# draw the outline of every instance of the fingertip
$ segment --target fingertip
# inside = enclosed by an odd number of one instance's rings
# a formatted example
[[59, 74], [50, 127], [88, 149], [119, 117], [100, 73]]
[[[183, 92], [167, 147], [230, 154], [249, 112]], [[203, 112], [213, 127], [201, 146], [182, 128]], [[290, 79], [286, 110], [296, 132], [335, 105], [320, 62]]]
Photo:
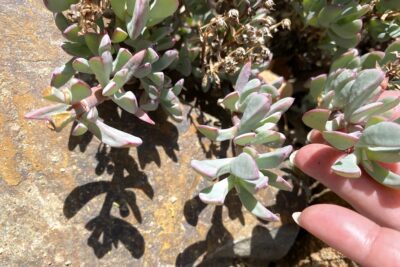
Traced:
[[321, 222], [329, 221], [334, 220], [344, 211], [342, 210], [348, 210], [346, 209], [335, 205], [329, 204], [317, 204], [306, 208], [306, 209], [301, 212], [301, 223], [304, 228], [308, 230], [314, 230], [318, 231], [326, 229], [326, 225], [321, 224]]
[[344, 253], [351, 258], [359, 260], [365, 254], [361, 251], [353, 251], [354, 246], [360, 246], [360, 244], [365, 244], [369, 233], [377, 227], [377, 225], [371, 221], [353, 211], [346, 208], [330, 204], [317, 204], [304, 209], [301, 215], [301, 227], [310, 233], [323, 241], [330, 246]]
[[338, 206], [326, 204], [321, 204], [306, 208], [301, 214], [301, 227], [323, 241], [328, 245], [341, 252], [348, 257], [362, 265], [373, 266], [399, 266], [400, 256], [398, 252], [400, 248], [400, 232], [390, 229], [381, 227], [372, 221], [349, 209]]

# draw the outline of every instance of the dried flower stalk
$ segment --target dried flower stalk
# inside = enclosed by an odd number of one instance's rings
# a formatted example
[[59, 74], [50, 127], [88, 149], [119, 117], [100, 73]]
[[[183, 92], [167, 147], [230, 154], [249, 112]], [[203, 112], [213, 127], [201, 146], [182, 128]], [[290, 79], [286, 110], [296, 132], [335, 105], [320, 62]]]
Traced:
[[258, 65], [260, 65], [271, 60], [272, 54], [268, 46], [269, 41], [280, 28], [285, 29], [290, 29], [291, 23], [289, 19], [284, 19], [278, 23], [273, 17], [268, 15], [273, 8], [273, 1], [267, 1], [258, 8], [262, 8], [265, 15], [262, 16], [256, 15], [256, 10], [250, 8], [246, 14], [240, 14], [238, 10], [232, 9], [211, 19], [209, 23], [200, 28], [200, 39], [202, 43], [202, 58], [203, 68], [205, 75], [205, 81], [211, 76], [218, 86], [220, 82], [220, 73], [233, 74], [237, 72], [245, 63], [250, 61]]

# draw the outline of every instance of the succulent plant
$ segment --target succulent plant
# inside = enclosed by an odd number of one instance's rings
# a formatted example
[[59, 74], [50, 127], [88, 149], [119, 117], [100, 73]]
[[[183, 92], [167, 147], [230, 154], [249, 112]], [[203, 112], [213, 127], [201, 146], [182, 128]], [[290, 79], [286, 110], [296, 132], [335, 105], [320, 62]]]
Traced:
[[367, 4], [360, 4], [359, 1], [349, 0], [318, 1], [308, 0], [303, 0], [300, 8], [299, 8], [305, 20], [306, 25], [314, 27], [322, 30], [320, 40], [320, 47], [331, 50], [341, 50], [356, 47], [361, 40], [361, 31], [363, 27], [362, 17], [371, 10], [371, 5]]
[[[26, 118], [47, 121], [51, 129], [60, 131], [73, 122], [72, 135], [81, 135], [89, 131], [104, 143], [113, 147], [139, 146], [142, 142], [140, 138], [109, 126], [99, 117], [98, 106], [107, 101], [112, 101], [121, 109], [150, 124], [154, 124], [148, 113], [161, 107], [174, 120], [180, 123], [184, 118], [179, 96], [184, 87], [184, 79], [179, 80], [179, 74], [193, 82], [191, 89], [202, 88], [205, 93], [214, 85], [218, 87], [229, 86], [237, 78], [233, 91], [217, 102], [232, 115], [232, 128], [222, 129], [209, 125], [196, 126], [201, 134], [216, 142], [230, 141], [233, 146], [233, 157], [203, 160], [193, 160], [191, 164], [195, 170], [214, 184], [200, 192], [200, 199], [206, 203], [222, 205], [229, 191], [235, 189], [245, 208], [261, 219], [275, 221], [280, 219], [255, 198], [258, 191], [269, 186], [291, 191], [292, 185], [274, 171], [288, 158], [292, 151], [292, 146], [283, 146], [287, 138], [279, 130], [277, 124], [284, 113], [290, 108], [294, 101], [292, 97], [280, 98], [279, 91], [283, 78], [268, 84], [256, 76], [268, 66], [272, 58], [272, 38], [289, 38], [296, 36], [301, 40], [311, 38], [311, 42], [293, 42], [307, 45], [298, 50], [304, 58], [322, 60], [321, 66], [335, 57], [328, 74], [313, 78], [310, 83], [310, 93], [319, 107], [304, 114], [303, 119], [306, 125], [322, 136], [326, 142], [345, 154], [332, 167], [332, 171], [344, 177], [359, 178], [363, 169], [377, 181], [389, 187], [400, 188], [400, 177], [388, 169], [386, 163], [400, 163], [400, 119], [392, 116], [391, 111], [400, 104], [400, 97], [394, 96], [382, 97], [382, 92], [388, 89], [400, 89], [400, 41], [392, 42], [384, 52], [374, 51], [361, 56], [354, 48], [362, 41], [363, 48], [367, 48], [371, 38], [362, 39], [368, 32], [385, 47], [390, 39], [400, 37], [399, 4], [396, 0], [379, 1], [353, 0], [324, 0], [280, 1], [240, 0], [202, 1], [187, 0], [44, 0], [46, 7], [54, 13], [55, 22], [66, 40], [62, 47], [73, 58], [53, 72], [50, 86], [43, 91], [44, 98], [56, 104], [26, 114]], [[293, 21], [299, 34], [278, 31], [292, 29], [292, 22], [287, 17], [293, 12], [293, 4], [305, 20]], [[329, 56], [313, 48], [314, 40], [318, 41], [319, 47], [331, 52]], [[230, 89], [224, 88], [210, 95], [220, 97]], [[282, 5], [286, 8], [281, 13], [277, 11]]]
[[[330, 67], [330, 74], [331, 74], [339, 69], [351, 69], [357, 71], [375, 68], [381, 68], [386, 74], [386, 81], [389, 89], [398, 88], [400, 79], [400, 70], [398, 66], [400, 59], [400, 41], [394, 41], [389, 45], [385, 51], [374, 51], [360, 56], [358, 50], [355, 49], [351, 49], [346, 52], [333, 61]], [[323, 93], [323, 88], [319, 85], [327, 79], [327, 75], [324, 74], [312, 79], [310, 86], [311, 94], [315, 99]]]
[[[162, 72], [177, 59], [179, 53], [175, 50], [167, 50], [174, 45], [165, 45], [171, 42], [170, 31], [164, 27], [154, 27], [174, 14], [180, 3], [176, 0], [139, 0], [135, 1], [117, 0], [70, 0], [66, 1], [52, 0], [44, 0], [46, 7], [55, 14], [55, 22], [67, 40], [62, 46], [65, 51], [75, 57], [52, 73], [51, 86], [44, 91], [44, 98], [60, 104], [43, 108], [27, 114], [25, 118], [44, 120], [48, 121], [52, 129], [60, 131], [70, 123], [75, 121], [76, 125], [72, 131], [72, 135], [81, 135], [89, 130], [103, 142], [114, 147], [137, 146], [143, 143], [141, 139], [106, 125], [98, 115], [97, 106], [108, 100], [112, 100], [122, 109], [133, 114], [147, 123], [154, 124], [146, 112], [155, 110], [160, 106], [176, 121], [182, 121], [182, 109], [178, 96], [183, 88], [183, 79], [173, 85], [171, 79]], [[136, 82], [140, 82], [137, 91], [124, 90], [125, 85]], [[138, 102], [135, 92], [140, 93], [140, 98]], [[164, 51], [161, 57], [158, 51]]]
[[392, 121], [391, 111], [400, 104], [400, 96], [379, 97], [387, 87], [389, 78], [385, 69], [378, 67], [382, 65], [386, 65], [398, 60], [399, 43], [395, 42], [384, 52], [372, 52], [361, 57], [353, 50], [345, 54], [333, 62], [329, 75], [322, 75], [312, 79], [310, 86], [311, 94], [318, 100], [319, 106], [303, 115], [303, 120], [306, 125], [321, 133], [325, 141], [336, 149], [343, 151], [345, 155], [332, 165], [332, 171], [341, 176], [351, 178], [359, 178], [362, 173], [362, 168], [372, 177], [380, 183], [389, 187], [400, 188], [400, 176], [392, 172], [380, 163], [395, 163], [400, 161], [400, 141], [399, 136], [400, 126], [399, 121]]
[[44, 0], [45, 4], [49, 10], [55, 13], [55, 21], [57, 26], [61, 31], [67, 40], [62, 47], [69, 55], [87, 58], [98, 55], [97, 47], [104, 33], [110, 34], [112, 43], [116, 45], [124, 43], [133, 46], [138, 50], [152, 46], [157, 46], [155, 50], [162, 51], [170, 48], [175, 44], [169, 35], [170, 30], [163, 28], [153, 27], [162, 22], [176, 12], [179, 6], [179, 0], [139, 0], [135, 1], [119, 0], [71, 0], [67, 1], [51, 0]]
[[[195, 170], [208, 179], [215, 180], [229, 173], [229, 178], [224, 178], [200, 193], [200, 199], [206, 203], [215, 204], [223, 204], [226, 195], [232, 188], [236, 188], [243, 205], [256, 216], [266, 220], [275, 220], [279, 218], [269, 211], [260, 203], [253, 196], [257, 191], [270, 185], [286, 190], [291, 190], [291, 185], [281, 177], [269, 170], [278, 167], [289, 155], [292, 150], [291, 146], [279, 148], [286, 139], [284, 135], [278, 132], [276, 125], [282, 115], [293, 104], [294, 98], [283, 98], [272, 104], [272, 100], [280, 95], [274, 85], [262, 83], [258, 78], [249, 80], [251, 75], [251, 64], [247, 63], [240, 72], [234, 91], [219, 101], [220, 105], [232, 112], [234, 126], [228, 129], [220, 129], [210, 126], [198, 126], [198, 130], [211, 140], [218, 141], [232, 140], [236, 147], [237, 157], [202, 161], [192, 160], [192, 166]], [[257, 152], [256, 145], [263, 145], [273, 148], [278, 148], [272, 152], [261, 154]]]
[[[108, 100], [112, 100], [122, 109], [133, 114], [147, 123], [155, 124], [145, 111], [156, 110], [160, 105], [170, 114], [172, 118], [178, 121], [182, 120], [182, 111], [179, 99], [177, 97], [183, 88], [183, 80], [178, 81], [175, 85], [171, 84], [171, 79], [162, 72], [166, 68], [175, 60], [178, 54], [176, 50], [169, 50], [161, 57], [151, 48], [144, 49], [133, 55], [126, 48], [120, 48], [114, 60], [112, 54], [112, 41], [106, 33], [102, 38], [98, 48], [98, 55], [87, 60], [83, 58], [75, 58], [62, 67], [55, 70], [52, 77], [51, 86], [44, 91], [44, 98], [61, 104], [44, 108], [27, 114], [25, 118], [44, 120], [48, 121], [54, 130], [60, 131], [71, 122], [76, 121], [77, 125], [73, 130], [73, 135], [83, 135], [88, 129], [103, 142], [113, 147], [136, 146], [142, 143], [141, 139], [105, 125], [98, 116], [97, 106]], [[124, 86], [134, 79], [140, 81], [140, 89], [144, 90], [141, 95], [139, 104], [133, 91], [124, 91]], [[81, 79], [77, 78], [83, 75], [94, 76], [96, 82], [91, 86]]]
[[395, 0], [387, 0], [383, 1], [376, 1], [373, 17], [368, 21], [368, 31], [374, 39], [382, 42], [387, 41], [391, 39], [400, 37], [400, 2]]
[[233, 120], [235, 125], [228, 129], [220, 129], [210, 126], [204, 125], [198, 126], [198, 130], [209, 139], [216, 141], [224, 141], [233, 139], [234, 143], [240, 146], [252, 144], [266, 144], [279, 147], [285, 140], [285, 136], [274, 130], [283, 113], [287, 111], [294, 101], [293, 97], [283, 98], [272, 105], [272, 98], [277, 98], [279, 94], [277, 89], [280, 85], [281, 79], [274, 84], [267, 84], [262, 82], [256, 78], [249, 81], [251, 73], [251, 63], [247, 63], [242, 69], [237, 80], [235, 87], [235, 91], [229, 94], [223, 99], [219, 99], [219, 104], [234, 114]]

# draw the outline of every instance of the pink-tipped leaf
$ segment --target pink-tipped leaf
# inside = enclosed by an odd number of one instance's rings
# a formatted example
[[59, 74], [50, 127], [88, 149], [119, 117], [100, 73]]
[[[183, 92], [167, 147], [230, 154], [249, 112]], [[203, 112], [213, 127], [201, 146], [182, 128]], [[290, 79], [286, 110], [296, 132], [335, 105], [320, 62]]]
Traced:
[[226, 159], [204, 160], [203, 161], [193, 160], [191, 163], [191, 167], [197, 172], [203, 176], [211, 180], [213, 180], [222, 175], [226, 174], [230, 172], [230, 165], [233, 160], [233, 158], [224, 158]]

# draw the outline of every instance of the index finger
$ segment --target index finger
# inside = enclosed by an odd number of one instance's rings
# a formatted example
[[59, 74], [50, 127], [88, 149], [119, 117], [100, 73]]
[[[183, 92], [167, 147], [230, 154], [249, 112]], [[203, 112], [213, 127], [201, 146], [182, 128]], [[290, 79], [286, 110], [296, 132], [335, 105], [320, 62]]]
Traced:
[[[321, 144], [312, 144], [304, 147], [298, 151], [294, 160], [296, 166], [308, 175], [318, 180], [346, 201], [362, 214], [368, 217], [382, 226], [389, 227], [395, 229], [400, 230], [400, 191], [388, 188], [376, 182], [364, 173], [361, 178], [355, 179], [344, 178], [332, 172], [331, 167], [337, 159], [343, 156], [343, 153], [331, 147]], [[392, 171], [400, 173], [400, 163], [393, 166]]]
[[[400, 232], [380, 226], [368, 219], [355, 212], [339, 206], [322, 204], [324, 205], [314, 205], [304, 210], [298, 217], [294, 216], [299, 225], [332, 247], [340, 251], [348, 257], [357, 262], [363, 266], [399, 266], [400, 262]], [[322, 222], [330, 222], [328, 223], [320, 223]]]

